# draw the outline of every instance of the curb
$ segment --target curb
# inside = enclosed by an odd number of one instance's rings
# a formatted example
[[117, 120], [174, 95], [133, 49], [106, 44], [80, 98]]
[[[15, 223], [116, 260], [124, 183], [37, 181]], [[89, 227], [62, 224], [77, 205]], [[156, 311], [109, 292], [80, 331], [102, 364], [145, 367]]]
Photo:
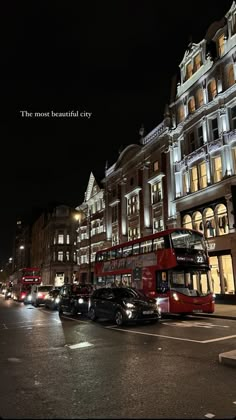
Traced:
[[233, 350], [228, 352], [222, 353], [219, 354], [219, 362], [222, 364], [231, 366], [236, 367], [236, 350]]

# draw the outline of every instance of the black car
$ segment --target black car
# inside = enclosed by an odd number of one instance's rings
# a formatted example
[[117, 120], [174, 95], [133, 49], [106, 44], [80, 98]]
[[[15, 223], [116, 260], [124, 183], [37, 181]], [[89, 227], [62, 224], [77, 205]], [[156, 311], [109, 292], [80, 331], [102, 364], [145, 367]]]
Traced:
[[62, 288], [55, 288], [48, 292], [46, 296], [45, 294], [44, 302], [45, 308], [51, 309], [54, 310], [58, 309], [58, 305], [60, 300], [60, 295], [59, 297], [60, 289]]
[[88, 304], [89, 298], [93, 290], [92, 285], [88, 284], [83, 285], [69, 284], [65, 284], [61, 289], [59, 295], [60, 301], [59, 299], [58, 307], [59, 315], [61, 315], [65, 312], [70, 312], [72, 315], [76, 315], [78, 313], [87, 314], [88, 310]]
[[119, 326], [132, 321], [147, 321], [156, 322], [160, 316], [160, 310], [155, 299], [149, 298], [135, 288], [118, 287], [116, 288], [101, 288], [94, 291], [89, 300], [89, 313], [90, 319], [94, 321], [98, 318], [104, 318], [112, 320]]

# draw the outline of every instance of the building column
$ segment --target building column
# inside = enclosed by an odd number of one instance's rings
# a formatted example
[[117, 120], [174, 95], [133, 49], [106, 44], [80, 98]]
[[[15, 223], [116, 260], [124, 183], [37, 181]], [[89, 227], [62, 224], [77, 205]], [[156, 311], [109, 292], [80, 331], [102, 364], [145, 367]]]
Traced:
[[226, 197], [226, 202], [228, 218], [229, 229], [229, 233], [231, 233], [235, 232], [234, 223], [235, 223], [234, 216], [233, 212], [234, 212], [232, 201], [232, 195], [230, 194], [226, 194], [225, 199]]
[[143, 199], [143, 216], [144, 220], [143, 221], [144, 229], [145, 233], [150, 233], [151, 225], [151, 213], [150, 215], [151, 202], [150, 185], [148, 182], [148, 168], [144, 166], [143, 171], [142, 183]]

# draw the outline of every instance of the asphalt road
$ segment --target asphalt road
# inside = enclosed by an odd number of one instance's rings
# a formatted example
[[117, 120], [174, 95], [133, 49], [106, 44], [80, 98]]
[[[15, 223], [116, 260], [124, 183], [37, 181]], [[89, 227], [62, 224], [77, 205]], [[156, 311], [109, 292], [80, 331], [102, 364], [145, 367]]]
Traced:
[[107, 321], [101, 320], [95, 323], [85, 318], [65, 316], [59, 318], [58, 313], [42, 308], [37, 308], [10, 300], [6, 301], [0, 296], [0, 417], [22, 419], [55, 419], [64, 418], [93, 419], [136, 418], [190, 419], [217, 418], [228, 419], [236, 417], [236, 368], [219, 364], [218, 357], [219, 353], [236, 349], [236, 321], [201, 317], [188, 317], [184, 319], [177, 317], [163, 319], [157, 324], [134, 325], [118, 328]]

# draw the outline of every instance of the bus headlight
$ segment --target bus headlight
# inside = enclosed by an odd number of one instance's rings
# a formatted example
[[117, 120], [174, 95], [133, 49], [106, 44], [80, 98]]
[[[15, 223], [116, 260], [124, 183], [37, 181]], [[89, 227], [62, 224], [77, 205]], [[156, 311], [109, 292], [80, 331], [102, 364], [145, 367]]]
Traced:
[[173, 293], [173, 295], [172, 295], [174, 300], [177, 301], [179, 300], [179, 298], [177, 294], [178, 293]]

